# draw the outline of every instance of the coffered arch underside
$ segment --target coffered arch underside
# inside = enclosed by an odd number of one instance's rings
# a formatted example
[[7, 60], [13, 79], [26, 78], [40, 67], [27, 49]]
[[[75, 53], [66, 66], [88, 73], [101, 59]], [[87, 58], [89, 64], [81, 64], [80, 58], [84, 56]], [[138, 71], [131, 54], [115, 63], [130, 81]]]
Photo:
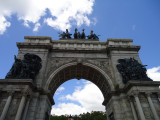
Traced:
[[105, 99], [109, 93], [109, 92], [114, 90], [114, 86], [112, 81], [110, 77], [100, 68], [97, 66], [90, 63], [84, 63], [86, 62], [81, 63], [75, 62], [71, 62], [73, 63], [68, 63], [56, 69], [49, 77], [46, 83], [45, 88], [45, 89], [50, 91], [53, 96], [55, 92], [59, 86], [68, 80], [76, 78], [77, 79], [85, 79], [90, 81], [94, 83], [101, 91]]

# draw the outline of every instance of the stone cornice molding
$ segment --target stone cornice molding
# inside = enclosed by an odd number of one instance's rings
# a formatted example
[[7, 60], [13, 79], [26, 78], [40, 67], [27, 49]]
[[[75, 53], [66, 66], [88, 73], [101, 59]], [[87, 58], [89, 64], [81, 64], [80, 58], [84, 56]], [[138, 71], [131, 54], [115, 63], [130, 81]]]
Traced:
[[117, 46], [109, 46], [106, 48], [108, 51], [115, 50], [128, 51], [137, 51], [138, 52], [139, 51], [141, 47], [139, 46], [124, 46], [121, 45]]
[[[110, 91], [110, 92], [106, 98], [104, 100], [102, 104], [105, 105], [106, 105], [106, 103], [110, 100], [112, 96], [118, 96], [122, 93], [125, 93], [129, 96], [138, 96], [139, 93], [143, 93], [147, 91], [146, 90], [144, 91], [139, 91], [135, 90], [131, 92], [133, 93], [127, 93], [132, 87], [137, 86], [146, 86], [144, 87], [148, 86], [152, 86], [150, 87], [154, 86], [159, 87], [160, 85], [160, 81], [137, 81], [134, 80], [130, 81], [126, 84], [124, 88], [120, 89], [119, 89], [116, 91]], [[158, 90], [154, 91], [149, 91], [147, 92], [159, 93], [160, 91], [156, 91]]]
[[137, 80], [132, 80], [128, 81], [128, 82], [125, 86], [124, 88], [127, 92], [131, 87], [136, 86], [146, 86], [144, 87], [149, 86], [158, 86], [156, 87], [160, 86], [160, 81], [145, 81], [141, 80], [143, 81]]
[[49, 49], [49, 50], [53, 48], [51, 47], [53, 47], [51, 43], [22, 43], [18, 42], [16, 43], [18, 48], [21, 49], [22, 48], [26, 48], [39, 49]]
[[33, 80], [31, 79], [0, 79], [0, 84], [14, 85], [30, 85], [32, 88], [34, 85]]

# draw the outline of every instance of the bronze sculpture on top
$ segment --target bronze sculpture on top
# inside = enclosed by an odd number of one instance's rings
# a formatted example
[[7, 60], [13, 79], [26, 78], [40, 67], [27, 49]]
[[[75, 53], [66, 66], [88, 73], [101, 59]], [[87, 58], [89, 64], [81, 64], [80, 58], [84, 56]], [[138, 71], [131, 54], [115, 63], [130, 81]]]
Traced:
[[67, 28], [65, 33], [64, 31], [63, 33], [58, 36], [62, 38], [59, 39], [71, 39], [71, 35], [73, 35], [69, 33]]
[[119, 59], [118, 62], [120, 64], [117, 64], [117, 68], [121, 75], [122, 75], [123, 82], [125, 85], [128, 81], [132, 80], [147, 81], [153, 81], [147, 76], [146, 71], [146, 70], [145, 66], [147, 65], [143, 65], [138, 62], [138, 61], [133, 58], [126, 58], [124, 59]]
[[79, 31], [77, 34], [77, 28], [75, 28], [74, 39], [85, 39], [86, 37], [84, 31], [86, 29], [82, 29], [82, 33], [81, 35]]
[[90, 39], [95, 39], [99, 40], [99, 36], [98, 38], [99, 34], [98, 36], [95, 34], [93, 34], [93, 30], [91, 30], [90, 35], [87, 36], [89, 40]]
[[86, 29], [82, 29], [81, 39], [85, 39], [86, 37], [84, 31]]
[[74, 39], [77, 39], [81, 36], [78, 36], [77, 29], [78, 28], [75, 28]]
[[[90, 35], [86, 36], [84, 30], [86, 29], [82, 29], [82, 33], [78, 32], [77, 28], [75, 28], [75, 31], [73, 36], [75, 37], [73, 39], [79, 39], [88, 40], [99, 41], [99, 37], [97, 36], [100, 36], [95, 34], [94, 35], [93, 30], [91, 30]], [[72, 33], [71, 35], [68, 31], [68, 29], [66, 29], [66, 32], [64, 32], [61, 34], [59, 36], [61, 40], [64, 39], [72, 39], [71, 37]], [[86, 39], [87, 36], [88, 39]]]

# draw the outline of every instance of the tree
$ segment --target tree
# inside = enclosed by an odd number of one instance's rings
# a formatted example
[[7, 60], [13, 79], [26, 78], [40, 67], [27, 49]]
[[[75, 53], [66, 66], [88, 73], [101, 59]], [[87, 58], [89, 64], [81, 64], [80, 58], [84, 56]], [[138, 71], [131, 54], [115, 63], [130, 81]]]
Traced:
[[[107, 120], [107, 118], [105, 112], [99, 111], [92, 111], [90, 114], [89, 112], [78, 115], [72, 116], [74, 120]], [[70, 115], [63, 116], [65, 115], [58, 116], [54, 115], [55, 116], [51, 116], [50, 119], [51, 120], [68, 120], [68, 116]]]

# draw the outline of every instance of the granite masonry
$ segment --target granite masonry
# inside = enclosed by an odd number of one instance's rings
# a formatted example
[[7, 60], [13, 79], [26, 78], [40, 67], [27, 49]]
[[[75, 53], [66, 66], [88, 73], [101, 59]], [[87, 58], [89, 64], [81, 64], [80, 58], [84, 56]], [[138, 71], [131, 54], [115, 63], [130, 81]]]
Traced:
[[36, 55], [40, 57], [42, 66], [39, 72], [34, 79], [28, 79], [18, 78], [11, 79], [13, 78], [0, 79], [0, 120], [47, 120], [49, 115], [50, 115], [51, 107], [54, 103], [53, 97], [55, 92], [60, 85], [66, 81], [74, 78], [81, 79], [83, 78], [92, 82], [98, 86], [102, 93], [104, 98], [104, 102], [102, 103], [106, 108], [106, 113], [108, 120], [160, 120], [160, 81], [144, 80], [145, 79], [133, 80], [127, 80], [127, 83], [124, 83], [122, 79], [123, 79], [121, 74], [116, 67], [119, 59], [127, 59], [132, 58], [142, 64], [139, 57], [138, 51], [140, 50], [140, 46], [133, 45], [133, 40], [129, 39], [110, 38], [106, 41], [80, 40], [82, 39], [70, 39], [52, 40], [52, 38], [47, 36], [25, 36], [25, 42], [17, 43], [18, 51], [17, 59], [24, 60], [24, 55], [28, 53]]

